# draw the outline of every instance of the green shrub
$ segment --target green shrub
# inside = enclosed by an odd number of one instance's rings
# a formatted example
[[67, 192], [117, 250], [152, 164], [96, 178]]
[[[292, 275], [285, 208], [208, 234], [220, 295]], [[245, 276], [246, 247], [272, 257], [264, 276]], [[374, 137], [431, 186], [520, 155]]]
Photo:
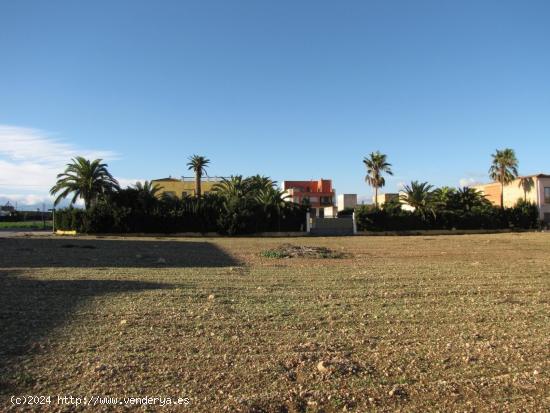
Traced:
[[539, 226], [539, 213], [536, 205], [520, 201], [515, 207], [503, 209], [485, 203], [475, 206], [468, 210], [456, 208], [440, 209], [436, 211], [435, 216], [429, 215], [424, 216], [415, 212], [405, 211], [396, 208], [376, 209], [371, 206], [360, 206], [355, 209], [357, 228], [361, 231], [396, 231], [438, 229], [505, 229], [509, 228], [522, 229], [533, 229]]
[[517, 204], [513, 208], [507, 209], [508, 219], [511, 227], [517, 228], [534, 229], [539, 227], [539, 212], [538, 207], [534, 204], [523, 200], [519, 200]]

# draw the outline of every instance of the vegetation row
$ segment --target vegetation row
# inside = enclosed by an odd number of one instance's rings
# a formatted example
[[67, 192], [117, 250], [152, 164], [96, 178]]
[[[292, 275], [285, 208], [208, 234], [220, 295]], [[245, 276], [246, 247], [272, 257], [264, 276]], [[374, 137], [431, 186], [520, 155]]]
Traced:
[[[122, 190], [100, 159], [90, 161], [81, 157], [75, 158], [59, 176], [50, 194], [57, 196], [55, 203], [71, 195], [71, 206], [79, 198], [84, 201], [84, 210], [71, 207], [55, 211], [56, 228], [90, 233], [139, 232], [147, 233], [214, 232], [225, 234], [239, 234], [272, 231], [300, 231], [305, 229], [305, 216], [310, 207], [307, 197], [301, 205], [286, 201], [287, 196], [270, 178], [258, 175], [246, 178], [239, 175], [228, 178], [215, 185], [212, 192], [202, 195], [201, 180], [211, 160], [194, 154], [189, 160], [187, 167], [195, 173], [195, 197], [177, 198], [156, 196], [161, 189], [147, 181]], [[385, 154], [374, 152], [363, 160], [367, 173], [365, 180], [375, 190], [375, 204], [371, 206], [360, 206], [355, 209], [358, 229], [376, 231], [434, 229], [498, 229], [505, 228], [528, 229], [540, 226], [537, 206], [521, 199], [514, 208], [505, 208], [502, 196], [499, 207], [494, 206], [477, 190], [467, 187], [456, 189], [447, 187], [435, 188], [426, 182], [414, 181], [404, 187], [399, 199], [378, 206], [378, 190], [386, 184], [383, 174], [393, 175]], [[503, 187], [518, 176], [518, 162], [512, 149], [505, 149], [494, 153], [489, 176]], [[344, 211], [342, 215], [351, 214], [353, 211]]]

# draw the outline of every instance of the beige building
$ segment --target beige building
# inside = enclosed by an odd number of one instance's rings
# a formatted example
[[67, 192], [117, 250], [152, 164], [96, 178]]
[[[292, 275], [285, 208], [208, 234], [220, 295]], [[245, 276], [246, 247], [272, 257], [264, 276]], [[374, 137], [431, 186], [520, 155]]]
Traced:
[[[516, 205], [518, 200], [522, 199], [535, 204], [539, 207], [540, 219], [545, 221], [546, 223], [550, 223], [550, 175], [542, 174], [534, 175], [520, 177], [504, 186], [503, 197], [505, 207], [512, 207]], [[501, 184], [497, 182], [487, 184], [472, 186], [476, 189], [484, 194], [489, 201], [496, 205], [500, 206], [502, 189]]]
[[[157, 185], [160, 189], [157, 194], [158, 197], [167, 196], [178, 198], [182, 198], [186, 196], [195, 196], [195, 181], [194, 177], [183, 177], [179, 179], [170, 177], [167, 178], [157, 179], [151, 181], [153, 185]], [[201, 191], [203, 195], [210, 192], [215, 184], [221, 182], [222, 178], [220, 177], [206, 177], [201, 180]]]
[[[380, 207], [384, 205], [385, 203], [390, 202], [399, 202], [399, 194], [397, 193], [380, 193], [377, 198], [377, 202]], [[374, 196], [373, 199], [374, 201]]]

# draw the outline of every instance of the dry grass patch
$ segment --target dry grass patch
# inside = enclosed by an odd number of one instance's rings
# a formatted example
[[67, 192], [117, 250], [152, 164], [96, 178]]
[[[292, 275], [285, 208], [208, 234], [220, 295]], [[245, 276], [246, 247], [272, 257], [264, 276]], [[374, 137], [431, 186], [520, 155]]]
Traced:
[[301, 245], [301, 246], [286, 243], [275, 248], [262, 251], [261, 256], [269, 258], [340, 258], [344, 257], [344, 253], [331, 250], [330, 248], [325, 247]]

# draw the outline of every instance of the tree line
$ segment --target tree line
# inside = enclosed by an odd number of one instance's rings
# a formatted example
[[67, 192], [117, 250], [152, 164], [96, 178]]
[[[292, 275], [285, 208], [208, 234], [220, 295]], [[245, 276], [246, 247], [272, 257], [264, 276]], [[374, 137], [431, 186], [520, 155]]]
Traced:
[[[70, 198], [70, 207], [56, 211], [57, 225], [63, 229], [75, 229], [81, 232], [213, 232], [236, 234], [269, 231], [297, 231], [305, 229], [305, 215], [309, 208], [307, 202], [299, 205], [289, 201], [287, 196], [271, 178], [259, 175], [248, 177], [239, 175], [224, 179], [215, 185], [210, 193], [202, 195], [201, 181], [210, 163], [209, 158], [193, 154], [186, 165], [195, 175], [195, 197], [185, 196], [181, 199], [158, 195], [163, 188], [149, 181], [141, 182], [123, 189], [108, 170], [108, 166], [99, 159], [91, 161], [81, 157], [73, 158], [50, 191], [55, 197], [55, 206], [63, 199]], [[510, 209], [505, 208], [501, 192], [500, 208], [494, 207], [481, 192], [469, 187], [457, 188], [435, 188], [427, 182], [413, 181], [403, 187], [398, 199], [378, 205], [378, 190], [385, 186], [385, 175], [394, 175], [386, 154], [376, 151], [363, 159], [367, 174], [365, 180], [374, 190], [374, 206], [358, 206], [355, 210], [359, 229], [386, 230], [395, 229], [450, 228], [502, 228], [513, 227], [532, 228], [538, 225], [538, 207], [525, 201]], [[518, 161], [512, 148], [494, 152], [489, 176], [503, 187], [518, 176]], [[84, 201], [84, 209], [76, 209], [71, 206], [80, 198]], [[409, 210], [403, 209], [408, 204]]]
[[[201, 180], [210, 161], [205, 157], [194, 155], [189, 160], [188, 167], [195, 172], [195, 195], [178, 198], [158, 195], [163, 188], [148, 181], [122, 189], [117, 181], [109, 172], [106, 164], [99, 160], [90, 161], [81, 157], [74, 158], [65, 171], [57, 176], [57, 182], [50, 191], [55, 197], [55, 205], [70, 195], [72, 207], [56, 210], [56, 223], [59, 229], [71, 229], [87, 233], [143, 232], [148, 233], [205, 232], [215, 232], [227, 234], [238, 234], [271, 231], [299, 231], [304, 229], [307, 207], [286, 201], [287, 195], [277, 187], [277, 182], [268, 177], [258, 175], [249, 177], [238, 175], [223, 179], [213, 187], [212, 192], [202, 195]], [[72, 208], [78, 197], [84, 200], [84, 209]]]
[[[500, 207], [504, 209], [504, 186], [518, 178], [518, 161], [514, 149], [506, 148], [502, 150], [496, 150], [492, 157], [492, 162], [489, 171], [489, 176], [492, 180], [501, 184], [500, 203]], [[385, 186], [385, 179], [383, 174], [393, 175], [392, 166], [387, 160], [387, 155], [377, 151], [364, 158], [363, 162], [367, 170], [367, 174], [364, 180], [375, 190], [374, 201], [375, 208], [378, 208], [378, 190]], [[426, 182], [413, 181], [410, 185], [405, 185], [403, 188], [404, 195], [401, 196], [401, 200], [414, 208], [419, 208], [424, 209], [429, 207], [431, 198], [437, 203], [437, 197], [432, 197], [433, 193], [430, 190], [434, 187]], [[460, 190], [478, 198], [484, 196], [480, 193], [475, 195], [476, 189], [465, 187]]]
[[[488, 175], [492, 180], [501, 184], [500, 207], [495, 207], [480, 191], [470, 187], [455, 188], [447, 187], [436, 188], [427, 182], [413, 181], [409, 184], [404, 185], [397, 199], [386, 202], [380, 207], [378, 203], [378, 190], [385, 186], [384, 174], [393, 175], [392, 166], [387, 159], [387, 155], [378, 152], [373, 152], [363, 160], [367, 170], [366, 181], [374, 190], [374, 206], [361, 206], [355, 209], [359, 230], [387, 230], [444, 229], [488, 229], [511, 228], [536, 228], [540, 225], [538, 207], [526, 201], [527, 185], [523, 184], [525, 198], [519, 200], [513, 208], [504, 208], [504, 186], [518, 178], [518, 162], [514, 150], [507, 148], [494, 152]], [[404, 205], [410, 208], [404, 209]]]

